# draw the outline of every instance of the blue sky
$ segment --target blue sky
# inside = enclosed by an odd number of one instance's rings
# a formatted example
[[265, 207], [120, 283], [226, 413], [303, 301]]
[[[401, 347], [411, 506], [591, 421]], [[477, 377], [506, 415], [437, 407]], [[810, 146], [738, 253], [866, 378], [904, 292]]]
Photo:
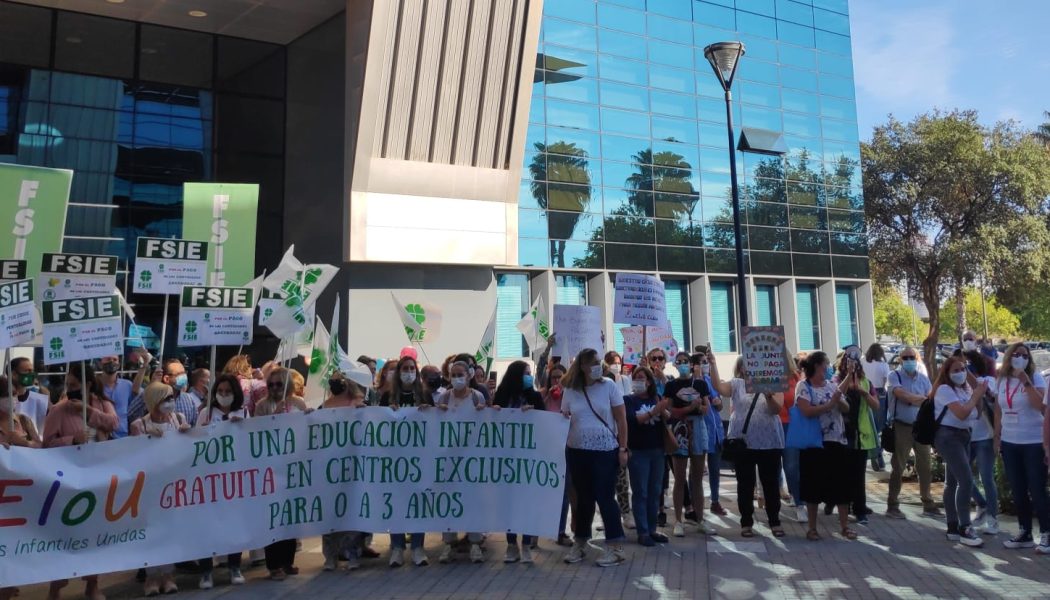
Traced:
[[1050, 51], [1046, 43], [1050, 29], [1050, 0], [850, 0], [851, 21], [860, 139], [869, 139], [873, 125], [883, 123], [890, 112], [903, 121], [934, 107], [978, 109], [982, 122], [1013, 118], [1029, 129], [1043, 122], [1043, 110], [1050, 110]]

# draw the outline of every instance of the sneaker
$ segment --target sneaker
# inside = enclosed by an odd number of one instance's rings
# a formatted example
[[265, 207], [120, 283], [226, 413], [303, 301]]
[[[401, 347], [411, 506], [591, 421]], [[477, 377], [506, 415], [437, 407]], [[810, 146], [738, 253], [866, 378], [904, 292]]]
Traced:
[[347, 560], [347, 564], [345, 566], [345, 571], [351, 571], [356, 570], [360, 568], [360, 563], [358, 558], [355, 554], [351, 554]]
[[403, 556], [403, 549], [399, 548], [392, 548], [390, 553], [389, 564], [391, 568], [401, 567], [404, 561]]
[[653, 541], [659, 544], [665, 544], [670, 542], [668, 536], [658, 532], [652, 532], [649, 536]]
[[624, 528], [629, 529], [635, 529], [636, 525], [635, 520], [632, 514], [629, 513], [623, 516], [623, 524]]
[[331, 558], [326, 558], [323, 565], [323, 571], [335, 571], [337, 564], [337, 559], [333, 557]]
[[685, 533], [683, 524], [680, 522], [676, 522], [673, 528], [673, 537], [684, 537]]
[[412, 560], [415, 566], [425, 566], [429, 565], [427, 557], [423, 548], [421, 547], [417, 547], [412, 549]]
[[519, 561], [521, 557], [520, 551], [517, 545], [508, 545], [505, 556], [503, 562], [506, 563], [515, 563]]
[[520, 559], [521, 564], [532, 564], [534, 561], [531, 548], [530, 546], [524, 546], [521, 548]]
[[684, 513], [684, 520], [689, 523], [694, 523], [700, 521], [695, 510], [690, 510]]
[[476, 563], [482, 563], [485, 559], [484, 554], [479, 544], [472, 544], [470, 548], [470, 558], [471, 562]]
[[958, 525], [950, 523], [947, 527], [947, 531], [946, 536], [949, 541], [960, 541], [960, 531]]
[[710, 507], [710, 512], [716, 515], [724, 517], [728, 515], [728, 511], [718, 502], [713, 502]]
[[[958, 536], [958, 541], [964, 545], [975, 548], [983, 546], [983, 541], [973, 530], [972, 526], [967, 527], [962, 529]], [[1050, 553], [1050, 548], [1048, 548], [1048, 553]]]
[[1036, 545], [1029, 531], [1021, 531], [1017, 536], [1003, 542], [1003, 547], [1010, 549], [1032, 548]]
[[243, 585], [245, 582], [245, 578], [239, 568], [230, 568], [230, 580], [232, 585]]
[[999, 527], [998, 522], [996, 517], [988, 515], [990, 516], [986, 516], [981, 532], [985, 535], [998, 535], [999, 531]]
[[806, 505], [797, 505], [795, 508], [796, 514], [796, 518], [797, 522], [802, 523], [808, 523], [808, 511]]
[[705, 535], [713, 535], [717, 534], [717, 529], [709, 525], [705, 521], [701, 521], [697, 523], [698, 532]]
[[603, 567], [610, 567], [619, 565], [626, 560], [626, 556], [623, 550], [622, 546], [608, 546], [596, 562], [597, 565]]
[[213, 588], [214, 586], [212, 574], [208, 573], [201, 576], [199, 583], [199, 589], [204, 590], [208, 590]]
[[924, 508], [922, 515], [926, 517], [937, 518], [943, 517], [944, 513], [940, 509], [936, 507], [930, 507], [928, 508]]
[[439, 556], [439, 563], [445, 564], [450, 563], [452, 559], [454, 554], [454, 548], [452, 544], [445, 544]]
[[569, 552], [563, 557], [563, 562], [570, 564], [580, 563], [586, 557], [586, 542], [579, 541], [575, 541]]
[[987, 516], [987, 507], [978, 507], [976, 514], [972, 520], [971, 525], [975, 528], [981, 527], [984, 523]]
[[906, 515], [897, 507], [887, 508], [885, 515], [886, 517], [896, 519], [907, 519]]
[[654, 547], [657, 543], [648, 535], [639, 535], [637, 540], [639, 545], [646, 547]]
[[869, 520], [867, 514], [857, 517], [856, 521], [858, 525], [867, 526], [869, 525]]
[[1040, 540], [1038, 545], [1036, 548], [1036, 552], [1040, 554], [1050, 554], [1050, 533], [1045, 532], [1040, 534]]

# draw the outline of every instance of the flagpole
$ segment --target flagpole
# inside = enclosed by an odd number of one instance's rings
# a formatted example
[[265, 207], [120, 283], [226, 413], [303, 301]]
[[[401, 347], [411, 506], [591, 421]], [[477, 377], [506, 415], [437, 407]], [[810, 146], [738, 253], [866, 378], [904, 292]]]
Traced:
[[431, 364], [431, 362], [421, 342], [417, 340], [416, 339], [416, 344], [419, 348], [422, 353], [423, 353], [424, 357], [427, 362], [427, 364]]
[[85, 434], [88, 427], [88, 402], [90, 398], [90, 390], [87, 386], [86, 375], [85, 361], [81, 359], [80, 364], [81, 368], [80, 372], [83, 422], [85, 430]]
[[10, 414], [10, 423], [12, 434], [15, 426], [15, 408], [13, 390], [13, 370], [10, 369], [11, 362], [11, 348], [5, 349], [4, 368], [8, 375], [7, 392], [8, 397], [12, 398]]
[[163, 366], [164, 360], [165, 347], [166, 339], [166, 333], [168, 316], [170, 295], [165, 294], [164, 299], [162, 327], [159, 355], [159, 361]]

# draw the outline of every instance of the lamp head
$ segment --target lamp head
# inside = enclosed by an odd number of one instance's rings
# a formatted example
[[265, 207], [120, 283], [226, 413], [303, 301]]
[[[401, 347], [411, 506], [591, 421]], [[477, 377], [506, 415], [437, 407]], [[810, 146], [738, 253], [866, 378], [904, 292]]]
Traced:
[[704, 50], [704, 55], [711, 65], [725, 92], [730, 90], [740, 59], [745, 53], [745, 45], [741, 42], [719, 42], [707, 46]]

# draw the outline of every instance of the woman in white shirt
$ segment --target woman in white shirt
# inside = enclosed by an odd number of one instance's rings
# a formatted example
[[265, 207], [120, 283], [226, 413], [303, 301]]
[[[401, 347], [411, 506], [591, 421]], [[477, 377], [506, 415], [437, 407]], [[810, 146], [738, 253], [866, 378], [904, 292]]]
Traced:
[[584, 559], [591, 532], [595, 503], [599, 508], [605, 529], [607, 544], [606, 551], [596, 560], [599, 566], [614, 566], [626, 561], [623, 545], [625, 537], [618, 506], [615, 499], [615, 487], [618, 472], [628, 461], [626, 412], [620, 386], [602, 376], [603, 370], [601, 358], [594, 349], [583, 349], [576, 357], [563, 378], [562, 412], [570, 418], [566, 455], [569, 472], [576, 492], [574, 545], [563, 560], [568, 563], [578, 563]]
[[[880, 344], [874, 343], [868, 349], [861, 362], [865, 377], [875, 391], [879, 404], [875, 416], [876, 435], [880, 435], [886, 424], [888, 407], [887, 382], [891, 370], [886, 361], [884, 350]], [[877, 447], [870, 452], [872, 471], [883, 471], [885, 467], [884, 457], [881, 447]]]
[[946, 478], [943, 494], [943, 500], [947, 523], [947, 539], [972, 547], [979, 547], [984, 543], [972, 528], [969, 506], [973, 485], [969, 451], [970, 433], [977, 416], [977, 406], [987, 389], [987, 384], [983, 381], [973, 388], [967, 383], [968, 373], [965, 359], [953, 355], [944, 364], [934, 385], [934, 413], [938, 423], [934, 441], [934, 447], [945, 463]]
[[[1017, 536], [1004, 542], [1006, 548], [1030, 548], [1035, 546], [1038, 553], [1050, 555], [1050, 503], [1047, 496], [1047, 477], [1046, 456], [1043, 445], [1043, 436], [1046, 384], [1040, 373], [1034, 371], [1029, 350], [1023, 343], [1016, 343], [1007, 348], [997, 380], [996, 426], [995, 441], [1000, 447], [1007, 478], [1016, 507], [1020, 531]], [[1033, 512], [1039, 523], [1041, 538], [1037, 546], [1032, 536]]]
[[990, 366], [987, 358], [977, 350], [968, 350], [962, 354], [967, 360], [969, 374], [968, 382], [973, 388], [983, 381], [987, 384], [988, 390], [976, 408], [977, 417], [971, 429], [970, 444], [970, 460], [976, 464], [976, 470], [984, 490], [979, 489], [977, 477], [974, 478], [972, 497], [977, 506], [977, 513], [972, 522], [974, 529], [986, 535], [997, 535], [999, 531], [997, 518], [998, 512], [998, 492], [994, 475], [996, 456], [993, 438], [995, 392], [994, 361]]

